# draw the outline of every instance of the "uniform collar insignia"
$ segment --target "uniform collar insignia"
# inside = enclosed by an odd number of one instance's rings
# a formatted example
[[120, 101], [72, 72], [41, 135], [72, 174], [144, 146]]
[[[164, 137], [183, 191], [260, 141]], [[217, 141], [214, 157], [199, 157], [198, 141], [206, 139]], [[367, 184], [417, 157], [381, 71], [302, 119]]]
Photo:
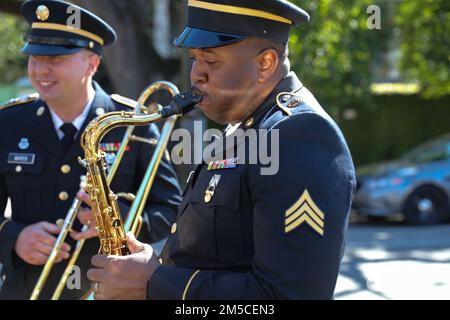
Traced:
[[288, 92], [282, 92], [277, 95], [276, 102], [277, 106], [281, 109], [288, 115], [292, 115], [292, 111], [289, 109], [299, 106], [302, 102], [302, 100], [300, 96], [294, 93]]
[[[278, 105], [277, 101], [277, 97], [282, 93], [289, 94], [293, 96], [298, 91], [303, 88], [303, 85], [295, 73], [291, 72], [284, 78], [283, 78], [272, 92], [256, 111], [251, 115], [252, 120], [253, 118], [252, 126], [269, 110], [275, 105]], [[282, 109], [288, 114], [292, 114], [288, 109], [289, 107], [285, 106], [287, 107]]]

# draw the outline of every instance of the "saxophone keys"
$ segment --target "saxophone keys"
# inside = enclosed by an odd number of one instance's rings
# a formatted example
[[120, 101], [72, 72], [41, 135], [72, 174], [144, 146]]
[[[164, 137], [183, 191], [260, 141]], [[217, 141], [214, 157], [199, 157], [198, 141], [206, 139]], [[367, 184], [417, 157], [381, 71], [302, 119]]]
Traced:
[[103, 214], [106, 215], [110, 216], [111, 217], [113, 215], [112, 208], [110, 206], [106, 207], [103, 211]]
[[117, 228], [121, 226], [121, 222], [120, 219], [114, 219], [111, 224], [113, 226], [111, 227]]

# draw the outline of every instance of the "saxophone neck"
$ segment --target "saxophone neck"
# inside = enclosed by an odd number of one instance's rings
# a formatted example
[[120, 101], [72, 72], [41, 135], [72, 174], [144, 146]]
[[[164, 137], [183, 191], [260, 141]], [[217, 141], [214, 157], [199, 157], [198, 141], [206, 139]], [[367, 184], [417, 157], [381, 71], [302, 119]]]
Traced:
[[103, 157], [105, 156], [100, 150], [100, 142], [106, 134], [114, 128], [128, 126], [141, 126], [160, 121], [164, 118], [160, 113], [156, 113], [149, 115], [137, 115], [133, 112], [118, 111], [120, 112], [113, 112], [102, 115], [96, 118], [88, 124], [81, 138], [81, 145], [85, 153], [85, 158], [87, 162], [91, 162]]

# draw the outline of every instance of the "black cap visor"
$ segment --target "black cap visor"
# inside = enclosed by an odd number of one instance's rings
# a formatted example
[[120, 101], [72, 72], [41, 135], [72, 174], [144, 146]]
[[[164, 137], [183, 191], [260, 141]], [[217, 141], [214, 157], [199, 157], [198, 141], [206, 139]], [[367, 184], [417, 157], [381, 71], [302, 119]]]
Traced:
[[247, 38], [247, 36], [243, 35], [232, 34], [220, 32], [211, 31], [187, 26], [181, 34], [175, 39], [174, 44], [175, 46], [183, 48], [190, 48], [194, 49], [205, 48], [210, 48], [223, 46], [235, 43]]
[[67, 55], [74, 54], [80, 51], [83, 48], [77, 47], [71, 47], [52, 45], [36, 44], [30, 43], [26, 43], [24, 47], [23, 47], [21, 51], [26, 54], [30, 55], [45, 56], [52, 56]]

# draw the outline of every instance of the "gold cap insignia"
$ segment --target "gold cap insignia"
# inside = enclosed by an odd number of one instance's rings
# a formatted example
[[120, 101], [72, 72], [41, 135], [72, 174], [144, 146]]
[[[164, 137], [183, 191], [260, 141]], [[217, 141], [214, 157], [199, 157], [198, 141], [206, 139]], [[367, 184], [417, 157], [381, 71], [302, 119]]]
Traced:
[[292, 231], [303, 223], [305, 222], [315, 231], [323, 237], [324, 231], [324, 219], [325, 215], [317, 206], [314, 202], [308, 192], [306, 188], [305, 190], [298, 200], [286, 211], [285, 216], [285, 233], [288, 233]]
[[40, 5], [37, 7], [36, 14], [37, 18], [41, 21], [46, 21], [49, 17], [50, 13], [48, 7], [44, 5]]

